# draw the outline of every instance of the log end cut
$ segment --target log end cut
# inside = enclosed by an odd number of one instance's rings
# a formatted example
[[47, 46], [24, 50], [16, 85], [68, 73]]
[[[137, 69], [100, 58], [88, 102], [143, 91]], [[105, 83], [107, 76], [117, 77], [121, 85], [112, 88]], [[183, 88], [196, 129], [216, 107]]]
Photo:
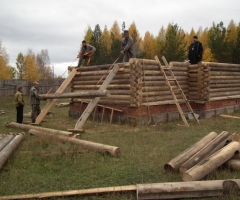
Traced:
[[187, 173], [183, 173], [182, 176], [182, 180], [185, 182], [190, 181], [194, 181], [192, 177], [192, 176]]
[[174, 169], [170, 164], [165, 164], [164, 167], [165, 171], [166, 171], [170, 173], [174, 173], [177, 171], [175, 170]]

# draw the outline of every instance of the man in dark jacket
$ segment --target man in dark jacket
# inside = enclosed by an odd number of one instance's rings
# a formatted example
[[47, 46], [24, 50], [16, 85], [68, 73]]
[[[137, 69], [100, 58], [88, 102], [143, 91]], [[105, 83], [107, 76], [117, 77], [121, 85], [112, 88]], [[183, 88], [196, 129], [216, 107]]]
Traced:
[[23, 120], [23, 110], [24, 106], [23, 93], [22, 95], [23, 91], [23, 87], [22, 86], [18, 86], [18, 90], [14, 96], [15, 103], [17, 112], [17, 123], [18, 123], [22, 124]]
[[79, 58], [78, 66], [76, 67], [80, 67], [82, 63], [83, 60], [85, 60], [85, 62], [88, 62], [92, 53], [96, 51], [96, 48], [95, 47], [88, 44], [87, 44], [85, 40], [82, 41], [82, 46], [78, 55], [77, 58]]
[[32, 111], [31, 115], [32, 123], [35, 123], [36, 119], [41, 112], [40, 105], [40, 100], [46, 100], [46, 99], [39, 96], [39, 83], [37, 82], [33, 82], [33, 86], [30, 91], [30, 95], [31, 101]]
[[202, 43], [198, 41], [198, 37], [196, 36], [194, 36], [193, 39], [193, 41], [189, 48], [188, 57], [190, 63], [192, 64], [196, 64], [202, 60], [203, 50]]
[[129, 33], [126, 29], [124, 32], [124, 38], [122, 40], [122, 51], [120, 53], [124, 55], [123, 58], [123, 62], [129, 62], [130, 57], [131, 58], [135, 58], [136, 57], [135, 52], [135, 48], [134, 44], [133, 39], [130, 35], [129, 37]]

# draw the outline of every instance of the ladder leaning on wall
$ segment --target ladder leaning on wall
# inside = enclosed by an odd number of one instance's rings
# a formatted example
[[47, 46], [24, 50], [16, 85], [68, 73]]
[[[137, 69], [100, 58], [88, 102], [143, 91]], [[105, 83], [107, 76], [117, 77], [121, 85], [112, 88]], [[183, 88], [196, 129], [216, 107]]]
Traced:
[[[179, 103], [181, 102], [186, 105], [187, 108], [189, 112], [186, 114], [191, 114], [194, 120], [199, 124], [199, 120], [197, 119], [191, 106], [189, 103], [189, 102], [179, 84], [176, 78], [168, 64], [164, 56], [162, 58], [164, 62], [165, 66], [165, 67], [162, 66], [157, 56], [155, 56], [155, 58], [158, 62], [160, 69], [160, 70], [163, 75], [167, 85], [169, 88], [175, 104], [177, 107], [179, 113], [185, 125], [185, 126], [189, 127], [189, 125], [186, 119], [185, 114], [187, 113], [184, 113]], [[175, 93], [176, 93], [180, 94], [183, 100], [179, 101]], [[172, 82], [174, 82], [174, 86], [170, 84], [170, 80]], [[171, 76], [167, 76], [166, 73], [167, 71], [170, 75]]]

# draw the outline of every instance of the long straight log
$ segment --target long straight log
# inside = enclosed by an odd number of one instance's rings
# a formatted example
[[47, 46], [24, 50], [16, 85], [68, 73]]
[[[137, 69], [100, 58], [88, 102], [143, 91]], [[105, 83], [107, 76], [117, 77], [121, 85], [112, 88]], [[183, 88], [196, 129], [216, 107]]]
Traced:
[[205, 64], [206, 66], [206, 63], [209, 67], [213, 67], [228, 68], [240, 68], [240, 64], [236, 64], [224, 63], [208, 62], [203, 62], [203, 64]]
[[61, 135], [69, 137], [76, 137], [77, 135], [70, 133], [72, 132], [63, 131], [52, 129], [39, 127], [37, 126], [33, 126], [24, 124], [20, 124], [13, 122], [9, 122], [5, 124], [6, 127], [11, 128], [22, 129], [20, 130], [29, 131], [31, 129], [40, 130], [38, 131], [43, 131], [54, 134], [59, 135]]
[[213, 197], [222, 197], [228, 195], [239, 195], [236, 193], [234, 194], [230, 191], [233, 191], [233, 187], [237, 186], [238, 190], [240, 186], [240, 180], [238, 179], [234, 179], [232, 180], [226, 180], [228, 181], [232, 181], [236, 184], [229, 188], [230, 190], [226, 191], [226, 185], [225, 187], [226, 181], [224, 180], [217, 180], [203, 181], [181, 182], [158, 183], [148, 184], [138, 184], [137, 187], [137, 199], [140, 200], [147, 200], [152, 199], [150, 200], [159, 199], [181, 199], [185, 198], [190, 199], [196, 198]]
[[[82, 81], [80, 80], [84, 81], [93, 80], [98, 80], [98, 81], [103, 77], [101, 76], [82, 76], [78, 75], [80, 76], [75, 76], [73, 79], [73, 81]], [[124, 79], [130, 79], [130, 74], [119, 74], [115, 75], [115, 76], [113, 80]], [[105, 80], [105, 79], [106, 78], [102, 79]]]
[[[118, 100], [104, 99], [100, 99], [99, 102], [100, 104], [107, 105], [115, 105], [128, 106], [130, 105], [130, 101], [128, 100]], [[74, 99], [70, 102], [74, 103], [78, 103], [82, 101], [83, 99]], [[85, 100], [91, 101], [90, 100], [90, 99], [84, 99]]]
[[[151, 97], [150, 96], [152, 97], [153, 96], [157, 97], [161, 95], [171, 95], [171, 92], [166, 90], [167, 91], [162, 91], [164, 90], [160, 91], [156, 91], [144, 92], [146, 91], [142, 92], [142, 96], [145, 97], [149, 97], [147, 96]], [[183, 90], [184, 93], [188, 93], [188, 90]], [[180, 94], [180, 91], [179, 93], [175, 93], [175, 95]]]
[[210, 96], [211, 98], [216, 97], [227, 96], [240, 95], [240, 91], [227, 91], [225, 92], [218, 92], [210, 93]]
[[[211, 141], [208, 143], [199, 151], [195, 154], [188, 160], [180, 166], [180, 171], [182, 174], [205, 158], [211, 155], [223, 147], [225, 143], [226, 145], [227, 141], [231, 140], [231, 136], [229, 132], [224, 131], [216, 137]], [[223, 142], [224, 144], [221, 143]]]
[[23, 138], [23, 136], [21, 133], [20, 135], [16, 135], [5, 147], [0, 153], [0, 170], [6, 162], [17, 148], [21, 142]]
[[[147, 77], [143, 77], [143, 81], [157, 81], [155, 80], [164, 81], [165, 80], [163, 76], [145, 76]], [[188, 76], [176, 76], [177, 81], [178, 80], [182, 80], [180, 81], [185, 80], [187, 81], [189, 79]]]
[[130, 103], [130, 95], [111, 95], [107, 97], [103, 97], [100, 99], [105, 100], [103, 99], [115, 100], [113, 99], [118, 100], [129, 100]]
[[[146, 79], [143, 83], [144, 86], [167, 86], [167, 85], [165, 80], [160, 81], [156, 81], [148, 80], [146, 82]], [[181, 85], [180, 86], [186, 85], [184, 86], [188, 85], [188, 80], [184, 80], [183, 81], [179, 81], [177, 82]], [[171, 85], [174, 85], [171, 83], [175, 83], [172, 81], [170, 81]]]
[[[144, 72], [146, 77], [147, 76], [162, 76], [162, 75], [161, 71], [157, 70], [159, 71], [147, 70], [146, 70]], [[177, 76], [188, 76], [188, 72], [179, 72], [175, 71], [175, 73], [173, 70], [174, 75]], [[165, 72], [167, 76], [170, 76], [170, 72], [167, 71]]]
[[232, 72], [218, 71], [210, 71], [210, 76], [240, 76], [240, 71], [238, 72]]
[[229, 90], [232, 91], [240, 91], [240, 87], [234, 87], [228, 86], [230, 87], [218, 88], [211, 88], [210, 91], [211, 93], [222, 92], [228, 92]]
[[14, 137], [14, 135], [8, 135], [6, 136], [2, 139], [0, 141], [0, 152]]
[[[101, 87], [101, 85], [73, 85], [72, 88], [75, 89], [89, 89], [87, 90], [91, 89], [89, 90], [93, 89], [95, 90]], [[109, 85], [108, 84], [107, 89], [130, 89], [130, 84], [121, 84], [117, 85]]]
[[231, 158], [236, 153], [234, 152], [240, 151], [240, 143], [238, 142], [231, 142], [226, 146], [210, 156], [200, 162], [192, 168], [183, 173], [182, 176], [183, 181], [196, 181], [200, 180], [206, 176], [208, 174], [221, 165]]
[[62, 136], [53, 134], [46, 132], [38, 130], [32, 129], [30, 129], [28, 133], [36, 136], [40, 136], [49, 137], [55, 140], [56, 139], [60, 140], [62, 142], [66, 142], [79, 145], [87, 149], [95, 151], [101, 153], [106, 153], [111, 155], [115, 157], [119, 157], [121, 153], [119, 147], [112, 146], [98, 143], [88, 141], [84, 140], [67, 137]]
[[[150, 86], [144, 87], [143, 86], [142, 91], [149, 91], [147, 92], [154, 91], [159, 91], [168, 90], [169, 92], [169, 87], [165, 85], [160, 85], [158, 86]], [[182, 90], [186, 90], [188, 89], [188, 85], [182, 85], [181, 88]], [[177, 89], [177, 86], [172, 86], [173, 89]]]
[[[97, 80], [82, 81], [80, 80], [78, 81], [73, 81], [71, 82], [73, 86], [74, 85], [96, 85], [97, 83], [100, 84], [102, 84], [104, 80], [99, 81], [99, 83], [98, 82]], [[116, 80], [116, 79], [111, 81], [111, 84], [129, 84], [130, 81], [129, 78], [127, 79], [122, 79]]]
[[227, 83], [223, 84], [219, 83], [220, 84], [212, 84], [210, 85], [211, 89], [220, 88], [236, 88], [234, 87], [240, 88], [240, 83], [233, 83], [229, 84]]
[[210, 133], [197, 142], [173, 159], [163, 166], [166, 171], [175, 172], [173, 171], [177, 172], [178, 171], [180, 166], [195, 154], [200, 150], [208, 143], [214, 139], [218, 134], [215, 132], [210, 132]]
[[110, 187], [94, 188], [90, 189], [72, 190], [65, 191], [51, 192], [40, 193], [28, 194], [13, 195], [5, 196], [0, 196], [0, 200], [6, 200], [13, 199], [11, 200], [18, 199], [44, 199], [42, 198], [46, 199], [60, 197], [80, 196], [92, 195], [96, 195], [116, 193], [120, 193], [132, 192], [136, 191], [137, 186], [135, 185], [129, 185], [127, 186], [118, 186]]
[[224, 80], [222, 79], [227, 80], [238, 79], [239, 80], [240, 79], [240, 75], [235, 75], [231, 76], [211, 76], [211, 80]]
[[[130, 89], [117, 89], [119, 90], [115, 89], [108, 89], [109, 93], [112, 95], [130, 95]], [[84, 90], [77, 89], [73, 89], [72, 91], [73, 93], [76, 92], [81, 92]]]
[[[91, 66], [86, 67], [82, 67], [78, 68], [78, 71], [89, 71], [102, 70], [106, 70], [107, 68], [107, 70], [113, 65], [111, 64], [104, 64], [106, 65]], [[129, 68], [130, 64], [131, 63], [117, 63], [121, 69], [123, 67]], [[68, 70], [72, 70], [73, 69], [77, 67], [70, 66], [69, 65]]]
[[[100, 71], [94, 71], [80, 72], [80, 75], [83, 76], [92, 76], [103, 75], [101, 76], [105, 75], [108, 75], [109, 73], [110, 72], [106, 70], [102, 70]], [[122, 71], [118, 73], [122, 74], [126, 73], [126, 74], [130, 72], [130, 70], [129, 69], [125, 69]]]
[[230, 95], [232, 96], [218, 97], [210, 98], [209, 101], [216, 101], [228, 99], [239, 99], [240, 97], [240, 95]]
[[[158, 96], [146, 97], [144, 96], [142, 100], [142, 102], [151, 102], [162, 101], [169, 100], [173, 100], [173, 99], [172, 95], [166, 95], [162, 96]], [[176, 95], [176, 96], [179, 101], [182, 97], [181, 95]], [[185, 95], [187, 95], [186, 93]]]
[[101, 97], [110, 96], [110, 92], [106, 90], [101, 91], [97, 90], [96, 92], [96, 90], [92, 90], [92, 91], [81, 92], [69, 93], [61, 93], [47, 94], [39, 95], [40, 97], [48, 99], [52, 99], [69, 98], [74, 98], [81, 97], [86, 98], [97, 97]]
[[169, 66], [172, 67], [176, 66], [180, 68], [182, 67], [186, 67], [186, 68], [190, 66], [190, 63], [180, 62], [171, 62], [170, 61]]
[[211, 79], [210, 81], [210, 85], [215, 84], [219, 84], [220, 83], [225, 84], [225, 83], [229, 84], [234, 83], [239, 83], [239, 80], [231, 79], [233, 80], [223, 80], [225, 79], [221, 80], [213, 80]]

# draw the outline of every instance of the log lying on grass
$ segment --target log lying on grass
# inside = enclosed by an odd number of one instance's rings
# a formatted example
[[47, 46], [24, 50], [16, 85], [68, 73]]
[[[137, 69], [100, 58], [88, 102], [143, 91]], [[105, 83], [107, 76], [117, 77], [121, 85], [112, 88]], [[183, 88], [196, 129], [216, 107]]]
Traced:
[[165, 170], [171, 172], [176, 172], [178, 171], [180, 166], [184, 163], [195, 154], [200, 150], [208, 143], [214, 139], [217, 135], [217, 133], [215, 132], [210, 132], [210, 133], [197, 142], [193, 145], [180, 154], [176, 157], [166, 164], [164, 166]]
[[135, 186], [137, 185], [129, 185], [127, 186], [118, 186], [112, 187], [94, 188], [90, 189], [72, 190], [65, 191], [51, 192], [40, 193], [30, 194], [13, 195], [7, 196], [0, 196], [0, 200], [19, 199], [36, 199], [41, 198], [41, 199], [45, 198], [50, 199], [48, 198], [61, 197], [75, 196], [90, 195], [96, 195], [105, 194], [125, 192], [135, 192], [137, 187]]
[[29, 131], [31, 129], [33, 129], [46, 132], [54, 134], [59, 135], [70, 137], [76, 138], [74, 137], [79, 137], [79, 135], [74, 134], [71, 132], [58, 130], [46, 128], [39, 127], [37, 126], [33, 126], [24, 124], [20, 124], [12, 122], [9, 122], [5, 124], [6, 127], [13, 128], [22, 129], [20, 130]]
[[238, 142], [231, 142], [226, 146], [210, 156], [203, 160], [193, 167], [182, 174], [182, 177], [183, 181], [196, 181], [200, 180], [210, 173], [212, 171], [224, 163], [231, 158], [232, 158], [235, 153], [240, 151], [240, 143]]
[[205, 146], [199, 151], [191, 157], [191, 158], [181, 165], [180, 170], [181, 173], [183, 173], [198, 163], [202, 160], [210, 155], [211, 155], [220, 149], [223, 148], [225, 144], [229, 143], [232, 137], [229, 132], [224, 131], [216, 137]]
[[6, 162], [17, 148], [23, 139], [23, 135], [22, 134], [18, 134], [20, 135], [16, 135], [0, 152], [0, 170]]
[[119, 157], [121, 153], [119, 147], [112, 146], [98, 143], [73, 138], [67, 137], [62, 136], [53, 134], [39, 130], [31, 129], [29, 130], [29, 134], [30, 134], [38, 136], [44, 136], [59, 140], [62, 142], [68, 142], [70, 143], [79, 145], [90, 150], [91, 150], [102, 153], [106, 153], [111, 155], [115, 157]]
[[[240, 179], [237, 179], [233, 180], [218, 180], [204, 181], [182, 182], [161, 183], [149, 184], [141, 184], [137, 185], [137, 198], [138, 200], [157, 199], [179, 199], [186, 198], [190, 199], [194, 198], [213, 197], [221, 197], [227, 195], [238, 195], [232, 193], [231, 190], [237, 186], [238, 190], [239, 190], [240, 183]], [[229, 188], [227, 191], [227, 185], [228, 181], [232, 181], [236, 184], [228, 184]]]
[[0, 152], [14, 137], [14, 135], [8, 135], [6, 136], [2, 139], [0, 139]]
[[67, 98], [75, 98], [80, 97], [87, 98], [98, 97], [102, 97], [109, 96], [110, 94], [110, 92], [106, 90], [101, 91], [97, 91], [93, 90], [93, 91], [74, 92], [75, 93], [60, 93], [39, 95], [40, 97], [48, 99], [52, 99]]
[[227, 167], [228, 167], [233, 170], [240, 171], [240, 159], [235, 159], [233, 158], [229, 160], [225, 163]]

